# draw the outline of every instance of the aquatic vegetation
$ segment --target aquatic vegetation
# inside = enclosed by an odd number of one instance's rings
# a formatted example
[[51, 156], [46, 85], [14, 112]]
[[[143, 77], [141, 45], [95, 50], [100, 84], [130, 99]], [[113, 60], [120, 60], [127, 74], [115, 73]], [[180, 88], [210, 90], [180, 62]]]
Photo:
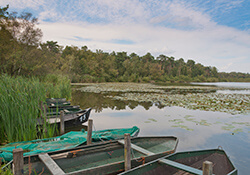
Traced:
[[233, 133], [236, 133], [243, 132], [243, 129], [237, 129], [233, 130]]
[[193, 129], [186, 127], [188, 126], [182, 125], [173, 125], [170, 127], [176, 127], [184, 129], [188, 131], [193, 131]]
[[183, 118], [185, 118], [185, 120], [190, 121], [194, 121], [194, 118], [193, 117], [195, 116], [187, 115]]
[[158, 121], [152, 118], [147, 119], [154, 122], [156, 122]]
[[[86, 86], [79, 89], [84, 92], [104, 93], [106, 98], [111, 98], [115, 100], [122, 100], [142, 102], [150, 102], [162, 105], [163, 106], [177, 106], [189, 109], [197, 110], [214, 111], [218, 111], [233, 114], [238, 114], [250, 112], [250, 94], [231, 94], [215, 93], [215, 91], [222, 88], [217, 87], [195, 86], [182, 86], [178, 87], [174, 86], [159, 86], [152, 84], [126, 83], [102, 83], [98, 84], [83, 84]], [[111, 92], [117, 92], [117, 94], [113, 95], [108, 94]], [[187, 118], [187, 120], [192, 120], [190, 119]]]
[[172, 122], [176, 124], [184, 123], [185, 122], [181, 119], [172, 119], [174, 120], [169, 120], [169, 122]]

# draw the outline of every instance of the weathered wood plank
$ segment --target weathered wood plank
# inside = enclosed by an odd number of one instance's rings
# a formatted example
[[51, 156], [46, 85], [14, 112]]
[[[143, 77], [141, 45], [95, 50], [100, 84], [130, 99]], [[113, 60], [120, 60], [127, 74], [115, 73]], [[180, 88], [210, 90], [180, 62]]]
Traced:
[[50, 156], [46, 153], [42, 154], [40, 154], [38, 155], [40, 159], [46, 166], [53, 175], [65, 175], [64, 171], [60, 168]]
[[[155, 153], [149, 151], [143, 148], [138, 146], [131, 143], [131, 148], [137, 151], [146, 155], [154, 155]], [[118, 141], [119, 143], [124, 145], [125, 144], [124, 140], [120, 140]]]
[[201, 175], [204, 173], [200, 170], [186, 165], [176, 162], [166, 159], [162, 159], [158, 161], [160, 162], [158, 163], [162, 163], [173, 167], [178, 169], [183, 170], [190, 173], [197, 175]]

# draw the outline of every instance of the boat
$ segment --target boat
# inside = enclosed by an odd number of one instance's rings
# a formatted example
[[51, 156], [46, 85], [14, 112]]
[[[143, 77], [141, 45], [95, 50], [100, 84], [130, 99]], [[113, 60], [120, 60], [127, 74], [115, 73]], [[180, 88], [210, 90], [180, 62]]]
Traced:
[[[31, 169], [33, 174], [38, 174], [42, 172], [43, 175], [52, 173], [53, 175], [53, 169], [57, 169], [62, 174], [66, 173], [71, 175], [82, 174], [90, 175], [103, 174], [115, 174], [124, 171], [124, 140], [113, 140], [115, 141], [110, 141], [81, 147], [77, 148], [35, 155], [28, 157], [29, 156], [24, 157], [24, 174], [28, 174]], [[171, 136], [155, 136], [157, 137], [151, 136], [153, 137], [139, 137], [131, 138], [131, 167], [135, 167], [146, 163], [156, 159], [175, 152], [178, 142], [178, 138]], [[52, 170], [49, 168], [51, 163], [54, 167]]]
[[237, 175], [237, 170], [223, 149], [212, 149], [210, 150], [189, 151], [187, 152], [179, 152], [153, 161], [122, 173], [119, 175], [149, 175], [153, 174], [162, 175], [189, 175], [193, 174], [198, 175], [203, 175], [202, 169], [202, 165], [204, 161], [209, 161], [213, 163], [213, 174], [224, 175]]
[[[61, 136], [54, 137], [52, 138], [40, 139], [29, 141], [18, 142], [10, 143], [1, 147], [0, 148], [0, 160], [2, 157], [2, 161], [7, 162], [12, 160], [13, 159], [13, 155], [12, 153], [14, 149], [21, 148], [24, 150], [24, 156], [31, 156], [37, 154], [51, 152], [61, 150], [78, 147], [79, 146], [86, 145], [87, 139], [87, 132], [83, 130], [84, 131], [72, 131], [65, 134]], [[123, 138], [125, 133], [129, 133], [133, 137], [137, 136], [139, 132], [139, 128], [135, 126], [131, 128], [110, 129], [95, 131], [92, 132], [92, 142], [95, 143]]]
[[75, 113], [79, 113], [83, 111], [80, 107], [79, 109], [79, 106], [66, 106], [68, 107], [64, 106], [66, 107], [62, 106], [59, 106], [55, 108], [48, 108], [46, 112], [46, 115], [49, 116], [55, 116], [55, 117], [60, 115], [60, 111], [63, 111], [65, 115]]
[[70, 101], [66, 101], [66, 98], [47, 98], [46, 101], [47, 107], [63, 106], [66, 106], [71, 104]]
[[[70, 127], [78, 125], [80, 125], [83, 123], [87, 122], [89, 118], [91, 110], [91, 108], [90, 108], [83, 110], [79, 108], [73, 108], [69, 109], [63, 109], [64, 113], [64, 121], [65, 127]], [[60, 111], [54, 111], [56, 112], [47, 113], [47, 116], [45, 117], [41, 117], [37, 119], [37, 125], [39, 126], [44, 125], [45, 121], [45, 119], [48, 124], [56, 124], [59, 129], [60, 125]]]
[[66, 98], [46, 98], [46, 102], [52, 103], [61, 102], [66, 102]]
[[66, 105], [64, 106], [48, 106], [47, 111], [48, 112], [60, 110], [67, 109], [75, 108], [73, 109], [80, 108], [80, 106], [78, 105]]

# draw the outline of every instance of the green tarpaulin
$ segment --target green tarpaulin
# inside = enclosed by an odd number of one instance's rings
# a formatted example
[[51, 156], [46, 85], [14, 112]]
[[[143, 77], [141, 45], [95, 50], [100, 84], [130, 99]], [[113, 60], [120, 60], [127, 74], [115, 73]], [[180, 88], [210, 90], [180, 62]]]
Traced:
[[[32, 155], [42, 153], [56, 151], [65, 149], [72, 148], [85, 144], [86, 144], [87, 138], [87, 132], [85, 131], [71, 131], [61, 136], [45, 139], [39, 139], [30, 141], [18, 142], [10, 143], [4, 146], [0, 147], [0, 158], [3, 158], [2, 162], [3, 161], [11, 161], [13, 158], [13, 149], [20, 148], [24, 149], [24, 156]], [[101, 141], [119, 139], [123, 138], [125, 133], [130, 133], [131, 136], [136, 136], [139, 132], [139, 128], [135, 126], [131, 128], [114, 129], [110, 129], [95, 131], [92, 132], [92, 142], [97, 142]]]

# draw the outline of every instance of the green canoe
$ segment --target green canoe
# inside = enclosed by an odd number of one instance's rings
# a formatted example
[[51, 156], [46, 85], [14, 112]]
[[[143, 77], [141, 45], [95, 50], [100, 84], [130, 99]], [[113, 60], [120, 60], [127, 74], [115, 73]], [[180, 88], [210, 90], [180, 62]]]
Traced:
[[[90, 145], [85, 146], [77, 148], [42, 154], [36, 155], [29, 157], [24, 157], [24, 174], [28, 174], [29, 170], [34, 174], [38, 174], [43, 172], [43, 175], [53, 173], [54, 168], [58, 170], [60, 169], [61, 174], [67, 173], [68, 174], [84, 174], [88, 175], [105, 174], [114, 174], [124, 171], [124, 140], [115, 140], [117, 141], [112, 141]], [[161, 136], [157, 136], [155, 137], [136, 137], [131, 139], [131, 167], [135, 167], [146, 163], [156, 159], [175, 152], [179, 140], [175, 137]], [[54, 162], [52, 170], [49, 168], [52, 162]], [[45, 161], [47, 160], [54, 160], [52, 161]]]
[[[0, 158], [2, 158], [2, 161], [11, 161], [13, 158], [13, 149], [20, 148], [24, 149], [24, 156], [29, 156], [31, 155], [43, 153], [56, 151], [65, 149], [74, 148], [78, 146], [86, 144], [87, 138], [87, 132], [83, 131], [71, 131], [61, 136], [50, 138], [44, 139], [40, 139], [29, 141], [18, 142], [10, 143], [4, 146], [0, 147]], [[98, 142], [108, 140], [120, 139], [123, 138], [125, 133], [128, 133], [132, 135], [130, 136], [137, 136], [139, 132], [139, 128], [135, 126], [131, 128], [111, 129], [101, 130], [92, 132], [92, 142]]]
[[211, 150], [204, 150], [196, 151], [182, 152], [176, 153], [153, 161], [125, 172], [121, 173], [121, 175], [150, 175], [154, 174], [161, 175], [189, 175], [193, 174], [198, 175], [203, 175], [202, 169], [202, 165], [204, 161], [209, 161], [213, 163], [213, 174], [220, 175], [237, 175], [237, 170], [232, 163], [224, 151], [220, 149], [213, 149]]

